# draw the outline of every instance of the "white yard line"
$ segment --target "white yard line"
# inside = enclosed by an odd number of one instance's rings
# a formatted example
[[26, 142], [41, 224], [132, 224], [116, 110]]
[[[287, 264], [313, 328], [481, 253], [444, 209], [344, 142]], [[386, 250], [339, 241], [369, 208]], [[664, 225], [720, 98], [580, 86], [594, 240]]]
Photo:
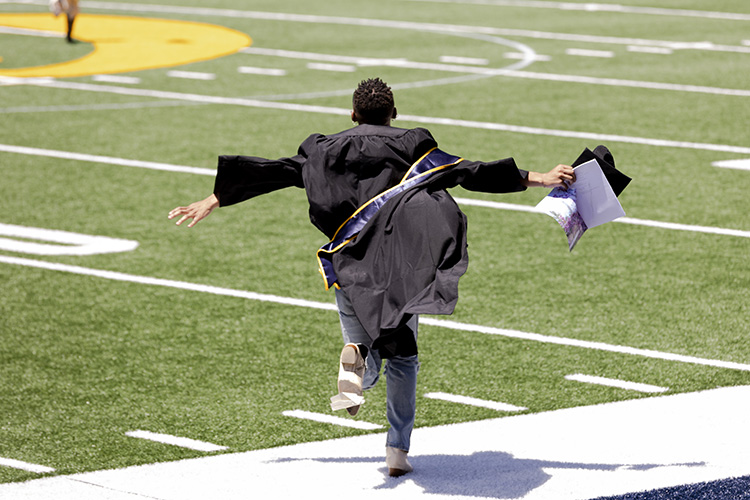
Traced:
[[0, 144], [0, 152], [57, 158], [67, 160], [72, 160], [141, 168], [174, 172], [186, 173], [210, 176], [216, 176], [216, 169], [200, 168], [145, 161], [127, 159], [105, 156], [46, 149]]
[[40, 474], [47, 473], [55, 472], [55, 469], [50, 467], [45, 466], [26, 462], [18, 460], [0, 457], [0, 466], [8, 467], [26, 471]]
[[317, 63], [311, 62], [306, 64], [308, 69], [321, 71], [342, 72], [355, 72], [357, 68], [353, 65], [336, 64], [328, 63]]
[[117, 272], [28, 259], [0, 255], [0, 262], [9, 264], [94, 277], [115, 281], [170, 288], [259, 301], [306, 308], [331, 311], [337, 311], [335, 304], [318, 302], [247, 291], [238, 290], [173, 280], [141, 276]]
[[732, 169], [743, 170], [750, 171], [750, 159], [736, 159], [734, 160], [728, 160], [713, 162], [712, 164], [714, 167]]
[[[8, 256], [0, 256], [0, 263], [102, 278], [122, 282], [126, 282], [206, 293], [307, 308], [319, 310], [337, 311], [335, 304], [225, 288], [166, 279], [134, 275], [124, 273]], [[744, 371], [750, 371], [750, 365], [740, 363], [709, 359], [677, 354], [583, 340], [477, 325], [437, 319], [430, 317], [420, 317], [422, 324], [461, 331], [495, 335], [524, 340], [624, 354], [669, 361]]]
[[740, 21], [750, 21], [750, 14], [712, 11], [633, 6], [618, 4], [608, 4], [588, 2], [580, 3], [533, 0], [410, 0], [417, 2], [461, 4], [472, 5], [485, 5], [509, 7], [556, 9], [558, 10], [596, 13], [600, 12], [630, 14], [653, 15], [676, 17], [691, 17], [695, 18]]
[[670, 361], [746, 371], [750, 371], [750, 365], [746, 364], [707, 359], [677, 354], [609, 344], [605, 343], [538, 334], [515, 330], [468, 324], [428, 317], [420, 317], [420, 323], [428, 325], [463, 331], [473, 332], [539, 342], [543, 343], [590, 349], [621, 354], [625, 354]]
[[137, 241], [101, 236], [94, 236], [64, 231], [22, 226], [5, 224], [0, 223], [0, 250], [36, 255], [73, 255], [78, 256], [125, 252], [134, 250], [140, 245]]
[[[97, 111], [120, 110], [149, 108], [168, 107], [183, 106], [187, 104], [183, 101], [176, 101], [153, 100], [149, 101], [122, 103], [88, 104], [76, 105], [57, 105], [35, 106], [21, 106], [0, 108], [0, 114], [27, 113], [46, 113], [86, 111]], [[0, 78], [0, 85], [9, 85]]]
[[158, 433], [140, 430], [126, 432], [125, 434], [130, 437], [147, 440], [194, 450], [206, 452], [211, 452], [222, 451], [228, 449], [227, 447], [193, 439]]
[[661, 47], [637, 46], [628, 46], [626, 50], [630, 52], [645, 53], [650, 54], [669, 55], [673, 54], [674, 50], [669, 48]]
[[364, 430], [378, 430], [383, 428], [384, 426], [358, 420], [352, 420], [340, 417], [324, 414], [311, 412], [303, 410], [292, 410], [282, 412], [282, 415], [295, 418], [323, 423]]
[[51, 32], [42, 30], [38, 30], [21, 28], [17, 28], [6, 26], [0, 26], [0, 34], [19, 35], [40, 37], [55, 38], [61, 38], [65, 37], [65, 34], [57, 32]]
[[669, 391], [669, 388], [652, 385], [602, 377], [580, 374], [565, 375], [565, 379], [578, 382], [630, 390], [647, 393], [661, 393]]
[[[410, 115], [399, 115], [400, 120], [420, 123], [526, 134], [591, 140], [605, 143], [616, 142], [662, 147], [668, 147], [723, 152], [750, 156], [750, 147], [668, 140], [600, 133], [564, 130], [468, 120]], [[351, 109], [242, 98], [236, 98], [134, 88], [63, 81], [31, 79], [15, 79], [25, 84], [45, 87], [83, 91], [156, 98], [210, 104], [232, 105], [299, 112], [305, 112], [346, 116], [350, 115]]]
[[141, 78], [137, 77], [117, 75], [102, 74], [92, 76], [92, 80], [98, 82], [112, 83], [123, 84], [133, 84], [133, 85], [141, 83]]
[[[200, 499], [243, 500], [250, 498], [297, 499], [332, 496], [332, 486], [345, 497], [373, 500], [450, 500], [480, 498], [513, 498], [519, 500], [577, 500], [609, 497], [686, 484], [750, 475], [750, 439], [747, 430], [750, 388], [739, 386], [692, 393], [633, 399], [618, 402], [414, 429], [410, 455], [415, 471], [401, 479], [388, 478], [384, 462], [384, 432], [235, 453], [212, 454], [198, 458], [43, 478], [21, 483], [0, 484], [0, 497], [16, 500], [71, 500]], [[720, 489], [714, 488], [715, 498], [721, 498]]]
[[590, 76], [546, 73], [515, 70], [487, 70], [501, 76], [547, 81], [596, 85], [646, 89], [653, 90], [707, 94], [723, 96], [750, 97], [750, 90], [744, 89], [737, 89], [692, 85], [644, 81], [610, 78], [588, 77]]
[[[363, 66], [379, 66], [473, 74], [485, 76], [501, 76], [534, 80], [647, 89], [654, 90], [707, 94], [727, 96], [750, 97], [750, 90], [646, 81], [593, 77], [587, 76], [523, 71], [519, 69], [493, 68], [454, 63], [455, 64], [418, 62], [405, 59], [383, 59], [346, 56], [254, 47], [249, 47], [241, 51], [247, 54], [306, 60], [342, 63]], [[576, 55], [596, 57], [611, 57], [615, 54], [610, 51], [597, 51], [581, 49], [568, 49], [567, 52]], [[656, 52], [663, 52], [673, 50], [662, 47], [650, 47], [630, 46], [629, 50]], [[520, 54], [520, 57], [528, 57], [539, 61], [545, 57], [536, 55]]]
[[201, 80], [208, 81], [216, 79], [216, 74], [212, 73], [201, 72], [187, 71], [175, 70], [171, 70], [167, 72], [167, 76], [175, 78], [190, 79], [197, 80]]
[[286, 76], [287, 71], [283, 69], [269, 68], [264, 68], [244, 66], [238, 67], [238, 72], [244, 74], [248, 74], [266, 76]]
[[575, 48], [569, 48], [564, 51], [567, 55], [587, 57], [608, 58], [614, 57], [614, 52], [610, 51], [595, 50]]
[[[750, 47], [718, 45], [707, 42], [681, 42], [580, 34], [559, 33], [528, 30], [434, 23], [424, 23], [409, 21], [300, 14], [252, 11], [243, 10], [127, 3], [107, 2], [90, 0], [86, 4], [89, 8], [96, 9], [143, 13], [152, 12], [191, 15], [204, 17], [225, 17], [287, 22], [356, 26], [386, 29], [401, 29], [449, 34], [471, 34], [519, 37], [592, 43], [631, 45], [664, 46], [682, 49], [750, 53]], [[48, 5], [45, 1], [33, 2], [39, 5]]]
[[472, 397], [451, 394], [440, 392], [430, 392], [423, 395], [427, 398], [439, 400], [472, 406], [479, 407], [506, 412], [517, 412], [526, 410], [527, 408], [500, 402], [485, 400]]
[[489, 60], [484, 58], [467, 57], [459, 56], [451, 56], [445, 55], [439, 57], [440, 63], [453, 64], [461, 64], [472, 65], [485, 66], [489, 64]]
[[[90, 162], [174, 172], [202, 175], [214, 177], [217, 170], [211, 169], [126, 159], [96, 155], [92, 155], [62, 151], [0, 144], [0, 152], [4, 152]], [[703, 233], [737, 237], [750, 238], [750, 231], [724, 228], [683, 224], [626, 217], [621, 217], [614, 222], [673, 230]], [[544, 213], [534, 207], [534, 206], [465, 198], [456, 198], [456, 201], [462, 205], [532, 213]]]
[[[621, 217], [612, 222], [660, 228], [664, 229], [712, 234], [746, 238], [750, 238], [750, 231], [704, 226], [683, 224], [626, 217]], [[464, 198], [457, 197], [455, 200], [462, 205], [532, 213], [545, 213], [533, 206]]]
[[240, 52], [246, 54], [304, 60], [364, 66], [375, 66], [391, 64], [402, 64], [409, 61], [404, 58], [392, 59], [394, 58], [377, 58], [328, 54], [267, 48], [252, 46], [240, 50]]

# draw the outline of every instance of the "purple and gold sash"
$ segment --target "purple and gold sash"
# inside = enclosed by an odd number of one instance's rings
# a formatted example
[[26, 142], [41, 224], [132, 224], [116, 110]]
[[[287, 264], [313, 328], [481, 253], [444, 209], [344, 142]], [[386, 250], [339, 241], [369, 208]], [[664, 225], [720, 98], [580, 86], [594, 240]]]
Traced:
[[464, 159], [446, 153], [434, 147], [412, 165], [399, 184], [381, 193], [368, 201], [356, 210], [337, 230], [330, 242], [321, 247], [316, 253], [319, 264], [319, 270], [325, 281], [326, 290], [335, 285], [337, 280], [332, 261], [332, 256], [356, 237], [369, 221], [385, 204], [388, 200], [410, 188], [429, 179], [437, 172], [456, 165]]

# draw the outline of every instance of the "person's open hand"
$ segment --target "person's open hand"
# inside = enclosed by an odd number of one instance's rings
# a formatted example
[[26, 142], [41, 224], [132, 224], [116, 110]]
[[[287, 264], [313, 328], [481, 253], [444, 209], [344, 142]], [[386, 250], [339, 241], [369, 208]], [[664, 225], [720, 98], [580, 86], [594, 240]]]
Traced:
[[203, 200], [198, 201], [191, 204], [186, 207], [177, 207], [169, 212], [168, 217], [170, 220], [176, 217], [181, 216], [181, 217], [176, 223], [178, 226], [187, 220], [192, 219], [192, 222], [189, 223], [187, 227], [192, 227], [211, 213], [215, 208], [219, 206], [219, 199], [213, 194]]

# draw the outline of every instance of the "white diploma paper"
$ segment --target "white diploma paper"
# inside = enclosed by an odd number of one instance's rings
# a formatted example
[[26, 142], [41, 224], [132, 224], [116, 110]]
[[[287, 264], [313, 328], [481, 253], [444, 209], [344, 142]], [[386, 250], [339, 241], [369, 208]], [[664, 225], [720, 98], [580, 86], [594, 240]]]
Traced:
[[571, 251], [586, 230], [616, 219], [625, 215], [624, 211], [596, 160], [591, 160], [575, 168], [576, 181], [566, 190], [555, 188], [538, 204], [536, 208], [554, 218], [565, 231]]

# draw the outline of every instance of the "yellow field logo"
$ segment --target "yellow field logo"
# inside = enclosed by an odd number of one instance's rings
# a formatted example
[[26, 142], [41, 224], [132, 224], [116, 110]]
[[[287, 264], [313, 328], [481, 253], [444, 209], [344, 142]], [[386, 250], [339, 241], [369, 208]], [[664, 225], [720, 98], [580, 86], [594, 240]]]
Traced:
[[[74, 60], [49, 65], [1, 70], [0, 76], [21, 77], [48, 77], [63, 78], [128, 72], [175, 66], [212, 59], [232, 54], [252, 43], [251, 38], [245, 34], [222, 26], [187, 21], [87, 14], [79, 14], [76, 19], [74, 35], [76, 39], [93, 45], [94, 50], [85, 56]], [[66, 33], [65, 16], [56, 17], [51, 14], [0, 14], [0, 26], [29, 30], [60, 33]]]

